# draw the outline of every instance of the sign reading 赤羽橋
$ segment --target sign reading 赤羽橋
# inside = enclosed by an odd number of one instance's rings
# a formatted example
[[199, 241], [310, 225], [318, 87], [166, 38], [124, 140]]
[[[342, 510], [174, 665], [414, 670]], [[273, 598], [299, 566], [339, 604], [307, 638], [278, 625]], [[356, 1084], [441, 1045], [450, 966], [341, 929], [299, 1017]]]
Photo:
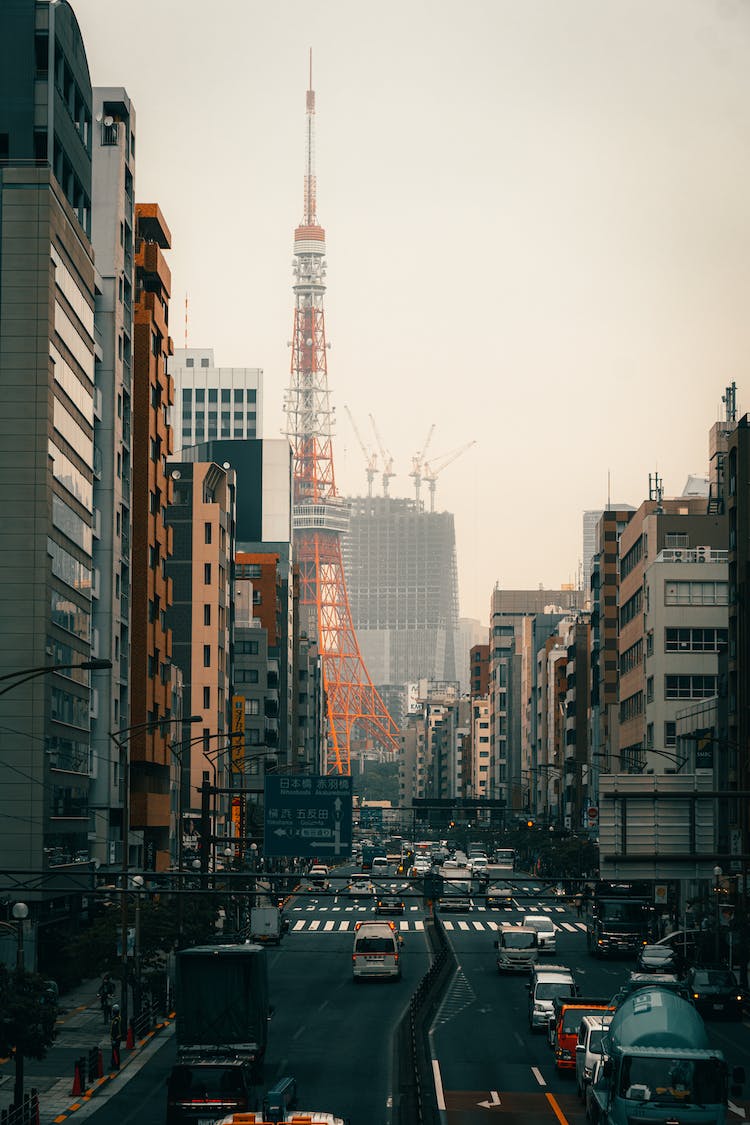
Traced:
[[265, 777], [264, 798], [264, 851], [266, 856], [314, 858], [343, 857], [351, 854], [352, 838], [352, 780], [350, 776], [277, 776], [269, 775]]

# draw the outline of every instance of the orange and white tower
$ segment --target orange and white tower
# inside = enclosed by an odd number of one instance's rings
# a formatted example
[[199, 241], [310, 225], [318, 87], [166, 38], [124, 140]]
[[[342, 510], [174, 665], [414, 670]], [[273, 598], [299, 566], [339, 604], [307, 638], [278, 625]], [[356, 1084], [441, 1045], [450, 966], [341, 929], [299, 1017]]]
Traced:
[[312, 63], [310, 55], [310, 81], [306, 96], [306, 154], [303, 219], [294, 234], [294, 323], [291, 360], [291, 382], [285, 402], [287, 429], [295, 454], [293, 523], [295, 556], [299, 566], [301, 615], [309, 635], [318, 639], [327, 704], [329, 743], [326, 770], [332, 773], [350, 774], [352, 732], [368, 736], [383, 749], [396, 750], [398, 729], [370, 680], [360, 652], [349, 607], [341, 550], [341, 537], [348, 527], [349, 505], [336, 491], [332, 445], [333, 418], [328, 385], [324, 305], [326, 263], [325, 234], [317, 219], [314, 149], [315, 94], [312, 88]]

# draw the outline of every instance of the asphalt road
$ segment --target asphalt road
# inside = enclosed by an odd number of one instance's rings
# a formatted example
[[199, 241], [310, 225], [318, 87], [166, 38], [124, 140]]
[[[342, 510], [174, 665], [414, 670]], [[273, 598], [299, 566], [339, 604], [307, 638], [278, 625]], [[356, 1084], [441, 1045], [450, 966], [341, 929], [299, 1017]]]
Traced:
[[[353, 983], [350, 958], [355, 920], [372, 916], [373, 901], [335, 893], [344, 880], [336, 879], [330, 893], [307, 892], [286, 904], [291, 928], [279, 947], [269, 949], [269, 973], [273, 1006], [266, 1070], [267, 1085], [290, 1073], [298, 1081], [300, 1109], [328, 1110], [358, 1125], [388, 1125], [390, 1118], [393, 1032], [429, 962], [421, 896], [406, 897], [406, 913], [395, 920], [405, 938], [402, 981]], [[489, 1117], [501, 1118], [502, 1125], [584, 1125], [583, 1108], [576, 1095], [574, 1079], [557, 1073], [545, 1036], [528, 1029], [526, 976], [501, 976], [497, 971], [493, 946], [495, 926], [502, 921], [519, 922], [524, 913], [548, 912], [557, 926], [557, 952], [544, 959], [570, 966], [585, 994], [612, 995], [633, 966], [629, 961], [596, 961], [587, 954], [584, 925], [571, 906], [555, 900], [542, 884], [520, 879], [511, 908], [488, 911], [478, 896], [469, 912], [444, 915], [445, 930], [458, 959], [458, 970], [435, 1015], [430, 1035], [438, 1096], [444, 1100], [444, 1125], [486, 1125]], [[166, 1078], [175, 1057], [174, 1039], [168, 1040], [119, 1094], [92, 1115], [100, 1125], [164, 1125]], [[712, 1022], [707, 1025], [712, 1042], [723, 1049], [730, 1065], [744, 1065], [750, 1076], [750, 1025]], [[750, 1099], [736, 1099], [737, 1113], [729, 1113], [730, 1125], [750, 1115]]]
[[[437, 1088], [444, 1101], [447, 1125], [470, 1125], [487, 1121], [488, 1114], [501, 1118], [502, 1125], [584, 1124], [586, 1114], [576, 1092], [574, 1072], [558, 1073], [545, 1034], [529, 1030], [527, 975], [498, 974], [492, 935], [488, 928], [494, 922], [520, 922], [524, 913], [549, 913], [557, 928], [555, 954], [544, 954], [542, 963], [564, 964], [574, 972], [582, 995], [612, 996], [634, 966], [631, 960], [595, 960], [586, 951], [585, 920], [577, 918], [575, 909], [544, 894], [544, 884], [518, 880], [512, 908], [487, 911], [477, 901], [469, 914], [451, 914], [443, 919], [460, 968], [435, 1017], [431, 1031]], [[707, 1026], [711, 1043], [722, 1049], [730, 1065], [743, 1065], [750, 1076], [750, 1025], [710, 1020]], [[734, 1099], [738, 1112], [729, 1114], [729, 1123], [750, 1117], [750, 1098]]]

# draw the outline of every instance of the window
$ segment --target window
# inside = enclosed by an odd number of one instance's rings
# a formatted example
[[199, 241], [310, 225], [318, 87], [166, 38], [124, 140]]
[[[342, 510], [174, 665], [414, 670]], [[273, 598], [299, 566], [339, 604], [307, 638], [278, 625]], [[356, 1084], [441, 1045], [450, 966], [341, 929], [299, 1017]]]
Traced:
[[234, 390], [234, 402], [241, 404], [244, 402], [244, 390], [240, 388]]
[[211, 604], [204, 604], [204, 625], [209, 626], [211, 625]]
[[203, 686], [203, 708], [205, 709], [210, 708], [211, 704], [211, 691], [210, 686]]
[[209, 585], [211, 582], [211, 563], [204, 563], [204, 584]]
[[727, 645], [728, 630], [720, 628], [666, 628], [665, 633], [665, 652], [717, 652]]
[[208, 388], [208, 400], [209, 404], [216, 404], [218, 401], [218, 388]]
[[235, 675], [237, 685], [238, 684], [257, 684], [259, 681], [259, 674], [258, 669], [237, 669]]
[[665, 747], [675, 747], [677, 743], [676, 726], [676, 721], [666, 721], [664, 724], [664, 743]]
[[620, 613], [620, 623], [622, 627], [635, 618], [642, 610], [643, 591], [641, 587], [635, 593], [621, 608]]
[[639, 639], [637, 642], [623, 653], [620, 659], [620, 674], [625, 675], [641, 665], [642, 661], [642, 639]]
[[251, 699], [245, 701], [245, 715], [258, 716], [260, 712], [260, 704], [258, 699]]
[[637, 692], [621, 702], [620, 707], [620, 722], [625, 722], [642, 714], [643, 710], [643, 692]]
[[646, 702], [650, 703], [654, 701], [654, 676], [648, 676], [646, 682]]
[[211, 645], [203, 645], [203, 666], [207, 668], [211, 666]]
[[258, 641], [248, 641], [242, 640], [236, 643], [236, 654], [257, 655], [259, 651]]
[[646, 748], [653, 748], [654, 744], [654, 723], [648, 723], [646, 729]]
[[204, 543], [209, 545], [212, 541], [212, 526], [211, 522], [204, 522]]
[[684, 581], [670, 580], [665, 583], [665, 605], [728, 605], [728, 583], [721, 581]]
[[709, 698], [716, 695], [716, 686], [717, 677], [713, 675], [665, 675], [665, 699], [696, 699]]
[[230, 402], [231, 398], [231, 394], [230, 390], [226, 388], [222, 388], [221, 391], [221, 396], [220, 396], [222, 404]]
[[202, 357], [201, 360], [201, 367], [203, 368], [207, 368], [210, 366], [209, 359], [206, 357]]
[[205, 389], [201, 388], [195, 388], [195, 399], [196, 403], [205, 404]]
[[192, 357], [187, 357], [186, 360], [186, 366], [190, 368], [194, 368], [194, 358]]
[[664, 544], [665, 548], [685, 548], [689, 547], [689, 536], [685, 533], [667, 532], [669, 533], [665, 533], [665, 540]]
[[620, 570], [621, 578], [625, 578], [643, 558], [643, 538], [639, 537], [633, 545], [622, 558]]

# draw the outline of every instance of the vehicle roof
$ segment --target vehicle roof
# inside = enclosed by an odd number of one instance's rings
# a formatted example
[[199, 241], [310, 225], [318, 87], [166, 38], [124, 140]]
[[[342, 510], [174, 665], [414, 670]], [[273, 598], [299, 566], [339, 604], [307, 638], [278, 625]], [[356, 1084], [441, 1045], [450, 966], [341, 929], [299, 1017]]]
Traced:
[[547, 928], [554, 928], [554, 923], [550, 916], [539, 914], [530, 914], [524, 916], [523, 921], [524, 925], [536, 924], [538, 922], [544, 922]]
[[502, 922], [500, 928], [504, 931], [536, 933], [536, 931], [533, 927], [525, 926], [516, 926], [508, 922]]
[[703, 1020], [691, 1003], [678, 995], [672, 990], [655, 987], [636, 991], [621, 1002], [610, 1025], [609, 1040], [630, 1051], [631, 1046], [697, 1049], [706, 1050], [709, 1045]]
[[566, 966], [560, 965], [541, 965], [537, 964], [532, 971], [537, 978], [544, 978], [551, 977], [555, 978], [564, 977], [573, 977], [573, 973], [571, 969]]
[[610, 1024], [614, 1013], [603, 1013], [596, 1015], [586, 1015], [582, 1017], [581, 1024], [586, 1026], [593, 1030], [606, 1030]]

